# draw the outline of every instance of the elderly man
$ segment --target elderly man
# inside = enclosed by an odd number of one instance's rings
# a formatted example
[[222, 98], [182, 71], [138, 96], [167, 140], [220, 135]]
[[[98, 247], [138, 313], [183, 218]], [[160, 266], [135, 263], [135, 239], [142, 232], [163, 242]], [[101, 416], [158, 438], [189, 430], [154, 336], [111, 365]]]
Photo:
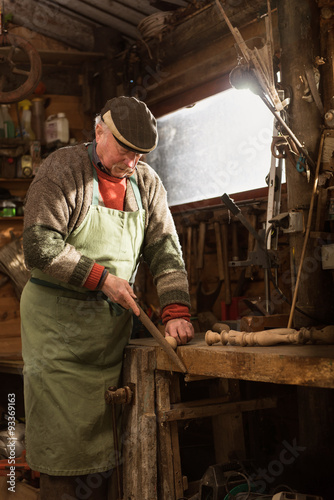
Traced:
[[[27, 460], [31, 468], [41, 472], [41, 500], [73, 498], [106, 499], [106, 479], [115, 465], [110, 408], [104, 402], [105, 388], [118, 385], [124, 348], [130, 337], [132, 326], [132, 313], [140, 315], [132, 286], [140, 256], [148, 263], [159, 297], [166, 334], [175, 337], [180, 345], [193, 339], [193, 328], [190, 322], [188, 284], [178, 239], [167, 203], [166, 192], [157, 174], [141, 158], [157, 146], [156, 120], [143, 102], [131, 97], [118, 97], [108, 101], [97, 118], [93, 143], [61, 148], [47, 157], [30, 187], [25, 207], [24, 238], [25, 260], [33, 275], [22, 293], [21, 308], [25, 395]], [[79, 497], [80, 489], [85, 487], [85, 495]]]

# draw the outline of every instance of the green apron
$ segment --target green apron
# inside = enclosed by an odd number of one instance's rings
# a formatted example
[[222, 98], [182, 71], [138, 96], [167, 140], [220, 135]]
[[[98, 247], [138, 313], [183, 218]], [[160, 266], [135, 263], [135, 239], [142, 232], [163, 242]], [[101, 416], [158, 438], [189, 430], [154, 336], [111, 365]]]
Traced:
[[[132, 312], [124, 310], [117, 316], [110, 307], [103, 294], [72, 286], [56, 280], [38, 270], [32, 270], [32, 280], [25, 286], [21, 300], [22, 336], [22, 350], [24, 362], [24, 387], [26, 418], [26, 438], [27, 462], [32, 469], [51, 475], [79, 475], [106, 471], [115, 467], [111, 407], [105, 404], [104, 393], [109, 386], [118, 386], [124, 348], [128, 342], [132, 326]], [[98, 205], [98, 177], [92, 165], [94, 177], [93, 199], [84, 222], [66, 239], [81, 253], [107, 268], [110, 272], [131, 282], [137, 266], [144, 236], [145, 212], [142, 207], [139, 189], [134, 179], [130, 178], [139, 210], [135, 212], [125, 212], [106, 208]]]

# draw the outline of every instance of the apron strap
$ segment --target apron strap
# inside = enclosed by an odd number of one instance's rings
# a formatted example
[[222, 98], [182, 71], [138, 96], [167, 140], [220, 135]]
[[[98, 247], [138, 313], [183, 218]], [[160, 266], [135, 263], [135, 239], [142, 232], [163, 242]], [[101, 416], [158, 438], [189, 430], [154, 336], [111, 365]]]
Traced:
[[[86, 298], [95, 298], [96, 300], [101, 299], [105, 300], [109, 305], [109, 306], [113, 311], [114, 315], [119, 316], [124, 313], [125, 309], [119, 304], [111, 301], [103, 292], [99, 291], [90, 291], [86, 292], [74, 292], [77, 294], [81, 295]], [[63, 290], [61, 291], [71, 292], [72, 290], [57, 284], [44, 280], [37, 278], [31, 277], [29, 282], [42, 286], [54, 289]]]
[[59, 289], [69, 291], [66, 288], [51, 282], [45, 281], [47, 280], [42, 280], [37, 278], [31, 277], [30, 280], [32, 283], [44, 286], [55, 289]]
[[87, 146], [88, 153], [92, 167], [93, 173], [93, 192], [92, 205], [96, 205], [95, 206], [99, 205], [99, 198], [98, 179], [96, 169], [93, 162], [92, 156], [92, 152], [93, 144], [91, 143]]
[[71, 289], [46, 280], [38, 279], [40, 278], [31, 277], [29, 282], [42, 286], [54, 289], [63, 290], [61, 291], [71, 292], [87, 297], [100, 297], [104, 298], [103, 295], [104, 295], [101, 291], [97, 291], [87, 290], [87, 292], [80, 292]]
[[139, 210], [142, 210], [143, 208], [141, 197], [137, 182], [133, 175], [129, 178], [134, 194], [138, 207]]

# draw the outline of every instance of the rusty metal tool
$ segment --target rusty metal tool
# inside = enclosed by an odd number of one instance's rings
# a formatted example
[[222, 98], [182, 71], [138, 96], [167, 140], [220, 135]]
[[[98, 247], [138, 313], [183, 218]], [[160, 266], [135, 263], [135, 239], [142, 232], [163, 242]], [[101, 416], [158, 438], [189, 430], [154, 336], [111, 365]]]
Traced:
[[228, 225], [226, 221], [222, 221], [222, 238], [223, 244], [222, 248], [223, 262], [224, 271], [225, 287], [225, 301], [226, 305], [230, 305], [232, 301], [231, 289], [230, 276], [230, 271], [228, 263]]
[[219, 280], [222, 281], [224, 280], [224, 272], [223, 255], [221, 237], [221, 233], [220, 222], [217, 220], [214, 221], [214, 226], [216, 241], [217, 256], [217, 260], [218, 272]]
[[161, 346], [169, 357], [171, 361], [173, 361], [180, 369], [183, 373], [187, 373], [187, 370], [185, 366], [166, 339], [156, 327], [140, 306], [137, 304], [140, 311], [139, 319], [151, 334], [154, 338]]

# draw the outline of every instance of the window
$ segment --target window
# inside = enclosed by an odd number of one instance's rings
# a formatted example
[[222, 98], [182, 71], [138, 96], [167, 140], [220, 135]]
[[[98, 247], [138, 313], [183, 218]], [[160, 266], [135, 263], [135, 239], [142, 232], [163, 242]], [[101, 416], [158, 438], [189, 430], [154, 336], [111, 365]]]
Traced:
[[159, 141], [158, 147], [148, 156], [148, 162], [159, 174], [168, 192], [169, 206], [221, 196], [225, 192], [229, 194], [250, 190], [266, 186], [265, 178], [269, 172], [271, 157], [270, 146], [273, 133], [273, 116], [259, 97], [247, 90], [231, 89], [198, 102], [192, 107], [182, 109], [158, 119]]

